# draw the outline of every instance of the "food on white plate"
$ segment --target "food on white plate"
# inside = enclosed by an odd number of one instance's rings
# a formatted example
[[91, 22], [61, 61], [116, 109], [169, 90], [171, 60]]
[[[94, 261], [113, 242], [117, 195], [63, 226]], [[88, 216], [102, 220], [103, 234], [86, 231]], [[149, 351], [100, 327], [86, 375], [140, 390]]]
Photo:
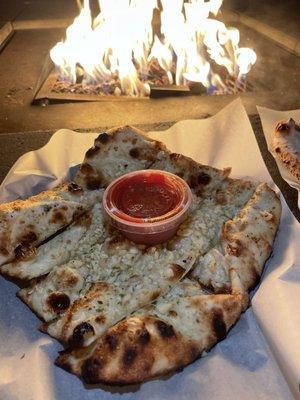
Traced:
[[[81, 377], [88, 383], [125, 384], [144, 381], [187, 365], [213, 346], [217, 341], [222, 340], [248, 304], [247, 291], [257, 283], [271, 251], [279, 223], [281, 210], [279, 198], [266, 184], [229, 178], [230, 169], [220, 170], [200, 164], [185, 156], [169, 152], [163, 144], [148, 138], [146, 134], [127, 126], [99, 135], [94, 146], [88, 150], [71, 187], [76, 188], [83, 208], [80, 215], [72, 215], [60, 229], [30, 244], [34, 249], [34, 257], [7, 259], [0, 271], [4, 274], [24, 279], [32, 279], [17, 295], [44, 321], [41, 329], [56, 338], [69, 348], [57, 358], [57, 364]], [[111, 221], [102, 206], [103, 191], [116, 179], [130, 172], [154, 169], [153, 176], [166, 171], [179, 176], [188, 184], [191, 192], [191, 202], [184, 220], [170, 239], [154, 245], [135, 243], [124, 236]], [[152, 212], [159, 202], [151, 195], [151, 201], [137, 204], [136, 199], [143, 199], [130, 184], [123, 211], [129, 221], [141, 218], [145, 222], [173, 215], [173, 209], [162, 207], [166, 214], [152, 216], [144, 213], [144, 206]], [[170, 205], [177, 202], [171, 202], [172, 192], [162, 192]], [[39, 217], [32, 222], [33, 229], [39, 230]], [[19, 202], [22, 210], [33, 198]], [[76, 203], [67, 191], [69, 198], [64, 201]], [[41, 215], [42, 225], [48, 220]], [[14, 248], [15, 242], [11, 240], [10, 247]], [[60, 193], [61, 189], [54, 189], [54, 193]], [[134, 200], [130, 198], [130, 193], [134, 193]], [[13, 207], [12, 202], [5, 207]]]
[[291, 118], [286, 122], [281, 122], [277, 124], [274, 134], [273, 143], [273, 148], [275, 152], [277, 158], [282, 161], [289, 171], [296, 179], [300, 181], [300, 125]]

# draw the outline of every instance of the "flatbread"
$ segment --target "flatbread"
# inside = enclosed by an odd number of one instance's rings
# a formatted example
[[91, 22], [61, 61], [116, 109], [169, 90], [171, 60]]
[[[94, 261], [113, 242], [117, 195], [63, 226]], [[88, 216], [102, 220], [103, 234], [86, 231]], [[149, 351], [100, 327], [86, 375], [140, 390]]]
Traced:
[[[80, 376], [88, 383], [122, 384], [143, 381], [183, 366], [194, 360], [188, 357], [190, 348], [197, 349], [193, 357], [197, 358], [202, 352], [213, 346], [220, 337], [215, 336], [215, 341], [207, 343], [213, 336], [209, 328], [213, 327], [212, 316], [215, 305], [221, 308], [222, 319], [227, 308], [237, 314], [224, 330], [222, 334], [226, 335], [227, 330], [235, 321], [247, 303], [245, 295], [246, 291], [251, 288], [261, 274], [263, 266], [270, 254], [270, 244], [274, 239], [280, 218], [280, 200], [266, 184], [260, 184], [243, 209], [233, 219], [225, 222], [217, 244], [220, 250], [215, 247], [202, 258], [211, 257], [215, 263], [206, 265], [202, 262], [197, 262], [189, 277], [200, 282], [199, 291], [203, 291], [203, 285], [211, 287], [214, 293], [223, 291], [231, 294], [212, 294], [202, 293], [201, 304], [201, 319], [197, 313], [197, 320], [201, 321], [199, 329], [203, 336], [199, 335], [193, 325], [195, 321], [191, 318], [195, 297], [183, 300], [175, 287], [167, 294], [157, 301], [156, 306], [149, 306], [111, 328], [97, 331], [101, 333], [95, 336], [95, 324], [90, 324], [90, 320], [86, 320], [73, 331], [74, 339], [78, 339], [77, 345], [89, 345], [95, 337], [103, 335], [95, 344], [83, 351], [68, 351], [58, 358], [57, 364]], [[146, 330], [154, 334], [153, 345], [145, 348], [139, 345], [139, 332]], [[172, 332], [172, 340], [165, 343], [159, 335], [159, 325], [164, 330]], [[114, 352], [109, 346], [106, 337], [115, 337], [118, 344]], [[132, 359], [125, 370], [121, 365], [131, 351], [133, 355], [128, 357]], [[233, 299], [232, 292], [240, 294], [238, 305]], [[100, 325], [104, 324], [102, 315], [98, 315]], [[167, 300], [171, 297], [173, 301], [171, 305]], [[207, 322], [206, 315], [209, 311], [210, 317]], [[70, 321], [69, 313], [65, 318]], [[73, 348], [77, 344], [71, 341]], [[82, 308], [77, 311], [82, 315]], [[147, 360], [147, 368], [143, 360]], [[194, 333], [193, 341], [189, 342]], [[167, 346], [172, 343], [170, 350]], [[239, 251], [232, 251], [238, 247]], [[231, 283], [234, 276], [234, 284]], [[182, 353], [178, 349], [184, 349]], [[232, 303], [230, 307], [227, 302]]]
[[14, 278], [24, 280], [29, 280], [46, 274], [51, 271], [54, 267], [58, 266], [68, 261], [69, 255], [77, 244], [87, 231], [87, 226], [90, 222], [90, 218], [86, 215], [82, 215], [80, 219], [72, 224], [63, 232], [59, 235], [57, 235], [51, 240], [37, 247], [32, 247], [27, 250], [23, 257], [17, 258], [1, 267], [1, 274]]
[[282, 122], [277, 124], [274, 134], [273, 143], [273, 148], [275, 152], [277, 158], [281, 160], [293, 176], [300, 180], [300, 125], [295, 122], [291, 117], [286, 123]]
[[[130, 293], [130, 304], [126, 303], [128, 295], [118, 304], [113, 305], [111, 301], [103, 303], [111, 308], [103, 311], [106, 322], [112, 319], [108, 314], [111, 312], [119, 318], [152, 301], [179, 279], [192, 267], [197, 257], [206, 253], [213, 244], [224, 223], [229, 217], [233, 211], [232, 205], [213, 204], [209, 198], [200, 202], [194, 195], [193, 209], [189, 217], [181, 226], [175, 237], [166, 244], [153, 247], [148, 247], [130, 242], [117, 231], [106, 228], [104, 241], [96, 244], [85, 250], [79, 248], [72, 261], [65, 265], [54, 268], [46, 278], [32, 287], [22, 289], [19, 293], [20, 297], [40, 316], [47, 321], [57, 318], [57, 310], [48, 299], [53, 297], [53, 290], [58, 284], [60, 288], [59, 292], [55, 290], [57, 296], [67, 298], [70, 307], [76, 298], [83, 298], [67, 311], [66, 316], [56, 321], [53, 326], [49, 325], [48, 332], [65, 343], [70, 338], [77, 324], [96, 319], [99, 315], [97, 302], [94, 298], [94, 294], [90, 295], [90, 285], [100, 282], [109, 286], [105, 293], [110, 297], [111, 292], [119, 291], [117, 304], [120, 297]], [[75, 275], [82, 285], [73, 285]], [[63, 287], [61, 276], [62, 272], [65, 277]], [[96, 324], [95, 331], [100, 328], [99, 324]], [[104, 301], [100, 292], [99, 300]], [[67, 279], [69, 273], [71, 277]], [[115, 307], [112, 312], [111, 307]]]
[[[1, 273], [10, 277], [25, 280], [29, 280], [47, 274], [55, 267], [59, 267], [75, 257], [78, 251], [78, 243], [80, 243], [80, 253], [88, 251], [94, 243], [104, 241], [104, 234], [103, 217], [100, 200], [94, 205], [90, 211], [83, 214], [63, 231], [50, 240], [36, 248], [31, 248], [31, 253], [27, 252], [26, 257], [15, 259], [10, 263], [4, 264], [1, 268]], [[99, 199], [102, 198], [102, 192], [98, 193]]]
[[[199, 198], [194, 194], [192, 213], [188, 220], [182, 225], [175, 238], [165, 245], [148, 248], [144, 246], [136, 246], [115, 231], [107, 230], [105, 242], [97, 243], [86, 251], [79, 250], [71, 262], [54, 269], [45, 279], [31, 287], [21, 290], [18, 295], [42, 318], [48, 322], [60, 315], [63, 316], [52, 324], [45, 325], [43, 329], [56, 338], [65, 343], [73, 339], [73, 331], [78, 332], [78, 325], [89, 324], [94, 334], [89, 336], [89, 341], [102, 334], [104, 330], [134, 310], [152, 301], [177, 281], [172, 280], [174, 266], [178, 275], [178, 268], [182, 268], [182, 274], [186, 273], [192, 266], [197, 258], [208, 251], [215, 243], [225, 221], [234, 217], [255, 190], [256, 184], [248, 181], [225, 179], [213, 197]], [[55, 306], [63, 299], [64, 309]], [[146, 277], [151, 277], [152, 283], [146, 282]], [[236, 198], [236, 204], [232, 204], [232, 198]], [[128, 293], [132, 301], [128, 304]], [[100, 291], [96, 283], [100, 283]], [[96, 320], [102, 320], [101, 325]], [[114, 296], [116, 301], [111, 301]]]
[[233, 268], [237, 272], [245, 290], [251, 289], [258, 281], [262, 273], [263, 267], [270, 255], [279, 223], [281, 212], [281, 205], [280, 200], [273, 190], [272, 191], [265, 183], [259, 185], [246, 205], [233, 220], [229, 220], [225, 223], [220, 236], [220, 240], [216, 247], [199, 259], [191, 273], [191, 277], [196, 279], [207, 287], [211, 287], [216, 292], [229, 290], [230, 285], [229, 270]]
[[226, 222], [223, 229], [221, 243], [226, 255], [226, 262], [228, 267], [236, 270], [246, 291], [250, 289], [259, 281], [265, 262], [269, 258], [280, 221], [281, 209], [280, 199], [276, 194], [267, 184], [264, 183], [259, 186], [254, 194], [245, 207], [234, 220]]
[[93, 189], [107, 186], [112, 181], [125, 173], [145, 169], [149, 169], [156, 159], [159, 151], [166, 151], [165, 145], [148, 137], [141, 131], [135, 128], [128, 126], [110, 130], [106, 133], [102, 133], [96, 139], [93, 147], [86, 152], [85, 158], [75, 179], [75, 182], [87, 189]]
[[140, 310], [106, 331], [102, 337], [85, 349], [63, 351], [56, 361], [57, 365], [79, 376], [87, 383], [102, 383], [112, 385], [120, 385], [138, 383], [160, 376], [183, 367], [192, 362], [219, 341], [224, 339], [228, 331], [237, 320], [247, 304], [247, 295], [243, 290], [238, 277], [234, 270], [230, 271], [232, 285], [231, 294], [211, 294], [203, 290], [196, 282], [185, 279], [176, 286], [167, 294], [151, 305]]
[[26, 200], [18, 200], [8, 203], [0, 205], [0, 266], [15, 259], [18, 261], [32, 257], [36, 247], [61, 229], [69, 225], [71, 222], [82, 214], [96, 201], [97, 196], [97, 192], [85, 191], [75, 183], [58, 187], [52, 190], [45, 191]]
[[188, 157], [168, 151], [163, 143], [159, 142], [148, 137], [141, 131], [135, 128], [128, 126], [123, 127], [110, 130], [106, 133], [100, 134], [96, 140], [93, 147], [86, 152], [85, 158], [75, 178], [75, 182], [81, 186], [88, 189], [93, 189], [108, 186], [113, 180], [126, 173], [138, 170], [147, 169], [159, 169], [171, 172], [183, 178], [197, 195], [205, 197], [227, 177], [230, 172], [230, 168], [219, 170], [209, 166], [201, 165]]
[[[228, 187], [230, 181], [227, 177], [229, 170], [220, 171], [210, 167], [201, 165], [186, 157], [169, 153], [161, 143], [152, 140], [130, 127], [126, 127], [113, 130], [108, 134], [103, 134], [98, 137], [92, 150], [87, 152], [85, 159], [75, 179], [79, 183], [87, 189], [107, 185], [123, 171], [127, 172], [129, 168], [135, 169], [153, 167], [156, 162], [160, 169], [163, 162], [165, 168], [182, 176], [187, 179], [195, 194], [194, 199], [195, 208], [204, 199], [208, 197], [215, 187], [228, 180], [224, 185]], [[59, 298], [70, 299], [69, 306], [89, 289], [89, 285], [105, 278], [105, 274], [99, 275], [93, 266], [102, 256], [104, 260], [109, 256], [114, 255], [113, 259], [123, 263], [122, 253], [126, 255], [129, 251], [112, 245], [102, 247], [98, 243], [83, 254], [79, 253], [69, 265], [62, 265], [65, 277], [71, 274], [70, 280], [64, 279], [65, 286], [56, 294]], [[48, 296], [56, 287], [56, 280], [60, 278], [60, 272], [55, 267], [48, 277], [32, 287], [22, 290], [19, 295], [38, 315], [47, 321], [57, 317], [57, 312], [49, 307]], [[219, 207], [216, 217], [209, 221], [211, 212], [202, 212], [204, 220], [201, 225], [220, 228], [231, 212], [218, 204], [220, 199], [215, 202]], [[98, 185], [90, 185], [90, 174], [86, 174], [86, 166], [88, 159], [93, 170], [93, 177], [97, 176], [102, 178]], [[115, 238], [107, 231], [106, 242], [115, 244], [121, 240]], [[79, 285], [72, 285], [74, 275], [81, 282], [89, 282], [84, 288]], [[191, 240], [186, 249], [186, 259], [191, 252]], [[126, 169], [122, 163], [121, 167], [116, 168], [117, 162], [129, 163]], [[251, 191], [254, 185], [249, 183], [246, 192]], [[192, 252], [198, 256], [200, 250], [196, 248]], [[153, 251], [153, 257], [157, 257], [158, 251]], [[212, 237], [208, 240], [213, 240], [215, 233], [212, 229]], [[177, 242], [189, 242], [184, 238]], [[110, 276], [110, 266], [106, 275]], [[210, 208], [209, 199], [206, 208]], [[231, 210], [235, 207], [227, 204]], [[224, 215], [220, 218], [218, 212]], [[144, 161], [151, 160], [151, 164]], [[203, 235], [200, 230], [201, 241]], [[73, 291], [75, 286], [77, 294]], [[141, 249], [136, 254], [140, 255]], [[106, 251], [112, 247], [112, 251]], [[72, 282], [68, 287], [68, 281]], [[170, 252], [165, 255], [169, 257]], [[197, 235], [196, 231], [192, 234]], [[65, 300], [64, 304], [69, 303]], [[195, 259], [194, 255], [191, 259]]]
[[[14, 260], [4, 265], [2, 272], [24, 279], [32, 279], [29, 285], [17, 294], [44, 322], [42, 329], [70, 348], [57, 359], [57, 364], [80, 376], [88, 383], [124, 384], [144, 381], [187, 365], [213, 346], [217, 341], [222, 340], [248, 304], [247, 291], [255, 284], [270, 253], [280, 219], [280, 201], [273, 191], [265, 184], [229, 178], [230, 169], [219, 170], [197, 163], [187, 157], [169, 152], [163, 144], [153, 140], [131, 126], [112, 130], [98, 137], [93, 148], [88, 150], [76, 176], [74, 189], [80, 192], [76, 201], [66, 186], [30, 199], [29, 204], [49, 203], [51, 196], [61, 202], [80, 204], [83, 209], [80, 218], [72, 217], [54, 237], [45, 236], [49, 241], [40, 239], [31, 245], [34, 251], [31, 259]], [[106, 223], [101, 205], [103, 189], [116, 178], [127, 172], [149, 168], [166, 170], [183, 178], [190, 185], [193, 200], [189, 215], [172, 239], [166, 243], [150, 247], [133, 243]], [[47, 219], [41, 215], [42, 226], [47, 224]], [[28, 207], [25, 200], [22, 204], [25, 211]]]

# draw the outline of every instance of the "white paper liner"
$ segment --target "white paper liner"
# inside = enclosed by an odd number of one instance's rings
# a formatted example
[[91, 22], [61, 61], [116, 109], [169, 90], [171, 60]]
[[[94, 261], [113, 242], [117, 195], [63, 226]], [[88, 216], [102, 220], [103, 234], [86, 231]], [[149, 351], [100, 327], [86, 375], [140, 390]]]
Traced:
[[[18, 287], [0, 278], [0, 371], [0, 400], [7, 400], [82, 400], [109, 400], [121, 398], [125, 400], [149, 399], [153, 400], [200, 399], [228, 400], [236, 399], [251, 400], [256, 399], [289, 400], [293, 398], [287, 381], [295, 396], [299, 396], [299, 381], [300, 373], [299, 344], [300, 321], [299, 316], [300, 286], [299, 251], [296, 246], [299, 241], [299, 225], [283, 200], [283, 211], [281, 224], [274, 248], [274, 254], [267, 264], [262, 282], [253, 299], [253, 307], [247, 310], [225, 340], [213, 348], [207, 355], [170, 378], [151, 381], [139, 386], [124, 388], [85, 387], [78, 378], [54, 366], [53, 362], [61, 348], [59, 343], [38, 331], [39, 321], [27, 307], [13, 295]], [[164, 141], [172, 151], [185, 154], [200, 162], [221, 168], [231, 166], [233, 177], [249, 177], [271, 183], [271, 179], [261, 157], [249, 120], [239, 98], [213, 117], [205, 120], [179, 122], [166, 132], [150, 132], [151, 137]], [[68, 168], [80, 163], [86, 150], [91, 146], [96, 134], [82, 134], [60, 129], [43, 149], [23, 155], [15, 164], [0, 188], [0, 202], [30, 195], [60, 181], [62, 177], [69, 176]], [[256, 319], [260, 322], [263, 335], [257, 325]], [[277, 359], [275, 363], [272, 351]]]
[[277, 123], [282, 121], [286, 121], [290, 118], [293, 118], [296, 122], [300, 122], [300, 110], [278, 111], [270, 109], [264, 107], [256, 106], [262, 123], [264, 133], [269, 151], [273, 156], [275, 160], [281, 175], [284, 180], [293, 188], [297, 189], [298, 193], [298, 207], [300, 210], [300, 182], [291, 173], [282, 161], [277, 157], [275, 152], [272, 147], [274, 133]]

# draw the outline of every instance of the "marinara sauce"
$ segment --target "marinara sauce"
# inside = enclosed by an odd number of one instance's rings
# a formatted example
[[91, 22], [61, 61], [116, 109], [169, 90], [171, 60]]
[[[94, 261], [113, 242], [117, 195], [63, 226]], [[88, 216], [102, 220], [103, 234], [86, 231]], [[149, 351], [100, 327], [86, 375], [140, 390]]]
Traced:
[[187, 183], [177, 176], [164, 171], [152, 170], [144, 170], [127, 174], [112, 182], [106, 190], [103, 199], [103, 205], [110, 223], [121, 231], [128, 237], [135, 242], [149, 244], [160, 243], [167, 240], [176, 233], [178, 227], [185, 217], [191, 202], [191, 194]]
[[141, 173], [128, 178], [118, 184], [115, 189], [113, 195], [114, 199], [113, 200], [117, 208], [127, 216], [128, 216], [128, 220], [132, 219], [138, 219], [139, 221], [151, 219], [166, 215], [168, 215], [174, 211], [179, 204], [181, 199], [181, 193], [179, 187], [175, 185], [170, 179], [170, 178], [160, 173], [153, 172], [149, 174]]

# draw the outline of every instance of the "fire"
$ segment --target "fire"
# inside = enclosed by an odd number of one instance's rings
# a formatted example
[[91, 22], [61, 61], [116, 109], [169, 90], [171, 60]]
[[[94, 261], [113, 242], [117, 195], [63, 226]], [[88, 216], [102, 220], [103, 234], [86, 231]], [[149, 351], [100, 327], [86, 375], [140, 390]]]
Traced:
[[99, 0], [100, 13], [96, 18], [92, 18], [88, 0], [84, 0], [80, 14], [66, 30], [66, 39], [56, 44], [50, 51], [50, 56], [57, 69], [60, 80], [75, 83], [80, 79], [82, 85], [101, 84], [104, 88], [109, 87], [116, 95], [139, 96], [149, 96], [152, 81], [153, 69], [160, 69], [165, 84], [190, 85], [192, 81], [200, 83], [206, 88], [208, 93], [226, 93], [228, 89], [227, 83], [228, 77], [237, 88], [256, 61], [256, 54], [252, 49], [239, 47], [239, 31], [215, 19], [223, 0], [188, 0], [161, 0], [160, 23], [160, 31], [155, 33], [152, 24], [154, 11], [158, 6], [158, 0]]

